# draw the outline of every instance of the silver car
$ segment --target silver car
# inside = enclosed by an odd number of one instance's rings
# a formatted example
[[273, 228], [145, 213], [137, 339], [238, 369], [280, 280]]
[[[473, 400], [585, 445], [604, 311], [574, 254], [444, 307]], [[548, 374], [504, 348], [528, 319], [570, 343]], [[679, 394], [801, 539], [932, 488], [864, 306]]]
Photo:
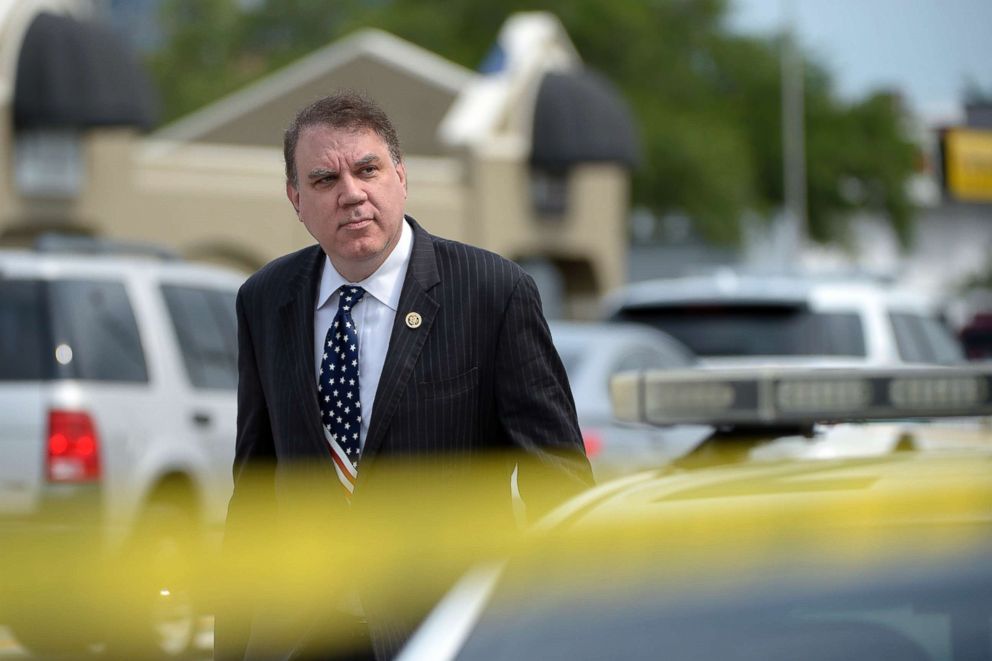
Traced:
[[721, 366], [755, 364], [769, 365], [880, 366], [907, 364], [954, 364], [964, 361], [962, 349], [947, 326], [940, 321], [938, 302], [918, 291], [901, 288], [885, 282], [864, 277], [835, 277], [794, 274], [751, 274], [723, 271], [710, 275], [654, 280], [629, 285], [612, 293], [605, 302], [605, 318], [616, 321], [644, 323], [672, 335], [691, 349], [704, 364]]
[[695, 357], [686, 347], [665, 333], [637, 324], [618, 324], [567, 322], [553, 322], [551, 326], [553, 340], [567, 371], [587, 452], [598, 480], [650, 466], [660, 466], [684, 454], [708, 436], [710, 427], [697, 425], [664, 428], [618, 422], [613, 416], [610, 405], [609, 382], [611, 376], [620, 371], [657, 368], [682, 368], [695, 364]]

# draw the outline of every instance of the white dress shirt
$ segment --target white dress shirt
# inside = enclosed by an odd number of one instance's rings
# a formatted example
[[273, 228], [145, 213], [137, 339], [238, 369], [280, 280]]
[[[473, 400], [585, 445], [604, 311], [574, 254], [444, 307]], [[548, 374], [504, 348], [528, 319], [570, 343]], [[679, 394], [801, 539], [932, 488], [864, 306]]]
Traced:
[[318, 381], [326, 334], [337, 312], [339, 297], [337, 290], [344, 284], [360, 285], [366, 292], [362, 299], [350, 310], [359, 337], [359, 374], [362, 415], [359, 444], [364, 448], [372, 413], [375, 396], [383, 368], [391, 333], [412, 251], [413, 235], [409, 223], [404, 220], [398, 242], [383, 264], [369, 277], [359, 282], [351, 283], [340, 275], [326, 256], [324, 263], [314, 317], [314, 379]]

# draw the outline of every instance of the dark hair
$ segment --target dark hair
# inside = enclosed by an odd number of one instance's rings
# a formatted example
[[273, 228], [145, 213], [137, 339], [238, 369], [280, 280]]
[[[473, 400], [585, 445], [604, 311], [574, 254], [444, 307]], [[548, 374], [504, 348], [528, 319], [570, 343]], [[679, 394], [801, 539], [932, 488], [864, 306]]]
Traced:
[[295, 153], [300, 133], [307, 128], [315, 126], [325, 126], [341, 129], [374, 131], [387, 145], [391, 158], [396, 165], [402, 161], [402, 155], [398, 138], [395, 129], [385, 112], [371, 99], [351, 90], [341, 90], [331, 95], [321, 98], [300, 110], [284, 134], [284, 153], [286, 173], [287, 178], [294, 186], [298, 185], [295, 159]]

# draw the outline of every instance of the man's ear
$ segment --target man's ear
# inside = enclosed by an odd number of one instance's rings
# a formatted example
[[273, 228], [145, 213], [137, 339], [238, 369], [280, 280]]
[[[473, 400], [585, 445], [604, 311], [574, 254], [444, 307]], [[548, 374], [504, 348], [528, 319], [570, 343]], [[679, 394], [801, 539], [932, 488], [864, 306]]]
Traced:
[[286, 190], [287, 196], [293, 207], [298, 217], [300, 213], [300, 195], [298, 190], [291, 181], [287, 180], [286, 185]]
[[405, 192], [407, 190], [407, 181], [405, 167], [404, 163], [401, 161], [400, 163], [396, 164], [395, 168]]

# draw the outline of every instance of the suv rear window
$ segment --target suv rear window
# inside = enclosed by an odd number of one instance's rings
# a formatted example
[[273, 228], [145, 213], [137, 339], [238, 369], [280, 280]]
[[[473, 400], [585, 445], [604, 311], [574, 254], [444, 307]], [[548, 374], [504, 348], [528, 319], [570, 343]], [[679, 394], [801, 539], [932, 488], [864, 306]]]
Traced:
[[[50, 313], [52, 318], [53, 358], [58, 354], [62, 359], [57, 361], [57, 374], [65, 378], [119, 382], [148, 382], [148, 377], [144, 353], [136, 321], [124, 284], [117, 281], [62, 280], [50, 283]], [[63, 345], [69, 347], [71, 354], [65, 352]]]
[[866, 356], [864, 332], [860, 318], [854, 313], [821, 313], [799, 307], [771, 306], [729, 306], [725, 305], [699, 306], [687, 306], [628, 308], [617, 313], [614, 319], [648, 324], [668, 333], [687, 346], [697, 355], [704, 357], [745, 356]]
[[42, 282], [30, 280], [0, 280], [0, 381], [33, 381], [51, 378], [53, 365], [46, 361], [45, 348], [48, 335]]
[[111, 281], [62, 280], [52, 281], [28, 280], [7, 280], [0, 282], [0, 381], [47, 380], [58, 378], [118, 382], [148, 382], [147, 369], [136, 321], [123, 283]]

